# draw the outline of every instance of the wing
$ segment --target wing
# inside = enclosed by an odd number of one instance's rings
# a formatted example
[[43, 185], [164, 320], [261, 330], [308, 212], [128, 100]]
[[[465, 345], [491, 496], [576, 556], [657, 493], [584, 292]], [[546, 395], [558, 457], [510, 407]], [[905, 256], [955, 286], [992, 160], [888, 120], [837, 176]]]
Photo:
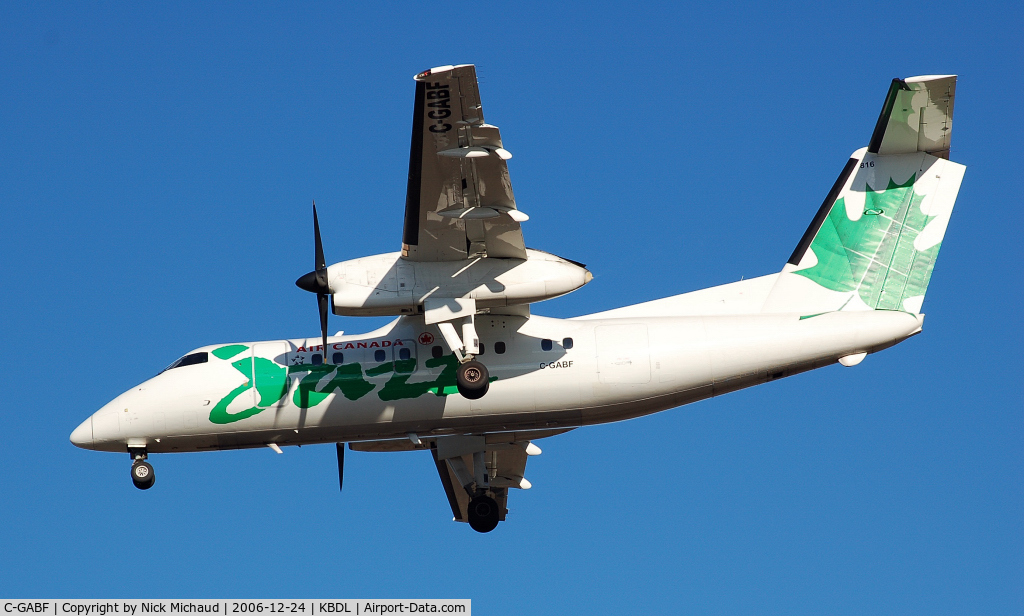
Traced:
[[506, 163], [511, 156], [503, 147], [498, 128], [484, 123], [475, 69], [473, 65], [436, 67], [417, 75], [402, 255], [406, 259], [417, 261], [452, 261], [482, 256], [527, 259], [520, 223], [528, 218], [517, 210]]
[[[352, 442], [347, 446], [354, 451], [377, 452], [389, 452], [427, 450], [431, 453], [455, 521], [469, 522], [470, 494], [481, 488], [497, 502], [500, 522], [506, 519], [509, 488], [528, 489], [532, 486], [524, 477], [527, 459], [542, 452], [532, 441], [569, 432], [575, 428], [554, 429], [496, 433], [485, 435], [456, 435], [421, 439], [414, 435], [404, 439]], [[343, 458], [339, 452], [339, 470]], [[482, 462], [484, 466], [476, 467], [477, 462]]]

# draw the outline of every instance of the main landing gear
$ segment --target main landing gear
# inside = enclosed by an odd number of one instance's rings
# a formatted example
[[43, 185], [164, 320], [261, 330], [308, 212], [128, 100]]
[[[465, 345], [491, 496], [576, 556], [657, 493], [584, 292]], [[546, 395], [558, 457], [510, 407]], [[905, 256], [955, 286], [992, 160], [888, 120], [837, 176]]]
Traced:
[[[456, 373], [456, 382], [459, 393], [464, 397], [471, 400], [479, 399], [487, 393], [489, 386], [489, 374], [487, 368], [474, 358], [482, 351], [475, 325], [476, 304], [474, 298], [448, 298], [426, 299], [423, 303], [425, 324], [436, 324], [445, 341], [460, 363]], [[462, 321], [461, 337], [452, 321]]]
[[468, 506], [468, 522], [471, 528], [476, 531], [482, 533], [486, 533], [491, 531], [499, 524], [499, 511], [497, 502], [486, 494], [482, 494], [472, 498]]
[[475, 360], [471, 360], [460, 365], [457, 370], [457, 388], [460, 394], [464, 397], [472, 400], [479, 399], [487, 393], [489, 386], [489, 374], [486, 367], [480, 362]]
[[142, 490], [146, 490], [152, 487], [155, 482], [155, 473], [153, 467], [146, 461], [147, 455], [145, 449], [130, 449], [129, 452], [134, 460], [131, 467], [131, 473], [132, 481], [136, 488]]

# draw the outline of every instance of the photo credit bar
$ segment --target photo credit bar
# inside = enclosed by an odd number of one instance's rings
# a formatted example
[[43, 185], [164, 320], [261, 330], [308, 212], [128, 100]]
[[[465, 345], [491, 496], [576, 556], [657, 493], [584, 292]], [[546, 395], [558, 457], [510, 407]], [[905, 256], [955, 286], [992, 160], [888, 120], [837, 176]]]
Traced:
[[243, 599], [220, 600], [200, 599], [96, 599], [89, 600], [71, 599], [11, 599], [0, 601], [0, 615], [45, 616], [136, 616], [150, 615], [281, 616], [346, 616], [408, 614], [440, 614], [471, 615], [471, 599], [295, 599], [289, 600]]

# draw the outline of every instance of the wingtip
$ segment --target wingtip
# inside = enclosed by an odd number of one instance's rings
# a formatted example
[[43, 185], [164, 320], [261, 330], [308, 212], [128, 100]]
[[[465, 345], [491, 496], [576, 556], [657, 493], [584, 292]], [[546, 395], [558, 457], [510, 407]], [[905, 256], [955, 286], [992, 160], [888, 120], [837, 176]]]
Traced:
[[450, 71], [455, 69], [475, 66], [472, 64], [461, 64], [457, 65], [444, 65], [431, 68], [414, 75], [414, 80], [420, 80], [434, 74]]

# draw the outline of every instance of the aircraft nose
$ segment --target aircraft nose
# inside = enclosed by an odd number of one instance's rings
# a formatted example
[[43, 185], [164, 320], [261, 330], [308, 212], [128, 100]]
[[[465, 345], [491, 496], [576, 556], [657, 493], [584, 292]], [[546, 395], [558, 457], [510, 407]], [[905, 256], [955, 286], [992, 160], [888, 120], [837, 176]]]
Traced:
[[93, 443], [93, 437], [92, 416], [84, 421], [71, 433], [70, 438], [71, 443], [78, 447], [87, 449], [91, 447]]

